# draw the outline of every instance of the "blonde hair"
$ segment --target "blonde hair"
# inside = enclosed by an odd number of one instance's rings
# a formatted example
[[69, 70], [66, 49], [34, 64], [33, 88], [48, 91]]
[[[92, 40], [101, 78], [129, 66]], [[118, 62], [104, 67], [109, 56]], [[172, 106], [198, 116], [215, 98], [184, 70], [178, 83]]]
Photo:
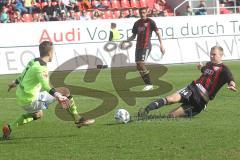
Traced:
[[217, 45], [215, 47], [214, 45], [211, 49], [211, 52], [216, 49], [219, 50], [221, 55], [223, 55], [224, 51], [222, 47]]

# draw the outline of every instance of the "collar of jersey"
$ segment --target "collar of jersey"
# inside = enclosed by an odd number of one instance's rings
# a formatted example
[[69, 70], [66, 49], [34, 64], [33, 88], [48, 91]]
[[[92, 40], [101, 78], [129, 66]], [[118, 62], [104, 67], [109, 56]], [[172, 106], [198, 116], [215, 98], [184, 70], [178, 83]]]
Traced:
[[39, 61], [40, 65], [42, 66], [46, 66], [47, 64], [47, 63], [43, 61], [43, 60], [39, 58], [35, 58], [34, 61]]
[[217, 66], [219, 67], [224, 63], [219, 63], [219, 64], [212, 63], [213, 66]]

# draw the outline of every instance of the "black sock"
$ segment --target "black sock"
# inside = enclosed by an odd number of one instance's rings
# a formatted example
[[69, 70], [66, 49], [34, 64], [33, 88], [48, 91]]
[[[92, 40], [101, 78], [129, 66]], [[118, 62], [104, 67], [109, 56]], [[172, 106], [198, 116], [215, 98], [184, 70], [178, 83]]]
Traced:
[[159, 99], [154, 101], [148, 105], [145, 109], [148, 113], [149, 111], [157, 109], [167, 104], [167, 99], [165, 98], [161, 98]]
[[142, 76], [142, 78], [145, 84], [150, 85], [152, 85], [150, 78], [150, 73], [148, 72], [149, 73], [144, 73]]

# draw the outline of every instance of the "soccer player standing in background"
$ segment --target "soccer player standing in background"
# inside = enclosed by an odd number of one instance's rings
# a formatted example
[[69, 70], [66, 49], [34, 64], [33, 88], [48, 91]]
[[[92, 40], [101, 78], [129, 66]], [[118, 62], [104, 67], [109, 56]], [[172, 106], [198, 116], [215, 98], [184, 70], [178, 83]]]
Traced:
[[160, 43], [160, 49], [162, 54], [164, 54], [165, 50], [162, 43], [162, 38], [160, 32], [159, 32], [155, 22], [151, 19], [147, 17], [147, 9], [145, 8], [140, 8], [139, 10], [140, 16], [141, 18], [137, 21], [134, 24], [132, 31], [132, 36], [127, 39], [127, 41], [131, 41], [135, 39], [135, 38], [137, 34], [137, 40], [135, 54], [135, 61], [137, 64], [137, 68], [145, 84], [145, 86], [143, 90], [145, 91], [153, 89], [153, 86], [150, 77], [150, 71], [148, 70], [147, 69], [145, 65], [145, 61], [150, 53], [152, 47], [151, 42], [152, 31], [154, 31], [156, 34]]
[[70, 92], [67, 88], [63, 87], [55, 88], [51, 88], [49, 84], [49, 79], [48, 72], [47, 63], [52, 61], [53, 55], [54, 50], [53, 43], [48, 41], [43, 41], [39, 46], [40, 58], [36, 58], [30, 61], [27, 66], [18, 78], [9, 85], [8, 92], [13, 88], [17, 87], [16, 92], [17, 101], [20, 106], [27, 112], [19, 117], [16, 121], [4, 125], [2, 129], [3, 133], [3, 138], [7, 140], [10, 136], [12, 129], [14, 128], [38, 119], [43, 116], [42, 109], [47, 109], [48, 105], [52, 103], [56, 100], [61, 104], [64, 109], [67, 109], [74, 119], [75, 124], [79, 127], [90, 124], [94, 123], [94, 119], [85, 119], [82, 117], [80, 117], [75, 104], [73, 98], [70, 94]]
[[223, 64], [222, 59], [223, 53], [223, 48], [219, 46], [215, 46], [211, 48], [210, 55], [210, 61], [203, 67], [200, 63], [197, 67], [201, 70], [202, 74], [197, 80], [192, 81], [188, 86], [165, 98], [161, 98], [156, 100], [151, 103], [146, 107], [138, 112], [139, 116], [144, 116], [148, 114], [152, 110], [157, 109], [163, 106], [180, 102], [182, 103], [181, 105], [170, 112], [169, 117], [176, 117], [193, 116], [198, 114], [204, 109], [207, 104], [209, 100], [213, 100], [217, 93], [224, 84], [228, 83], [228, 89], [232, 91], [237, 91], [235, 82], [231, 72], [226, 65]]

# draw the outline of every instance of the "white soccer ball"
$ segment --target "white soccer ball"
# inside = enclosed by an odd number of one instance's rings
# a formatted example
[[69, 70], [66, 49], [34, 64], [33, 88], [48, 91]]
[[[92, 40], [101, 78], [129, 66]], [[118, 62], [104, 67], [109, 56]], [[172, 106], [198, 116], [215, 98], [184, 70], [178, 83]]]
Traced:
[[130, 120], [130, 115], [128, 111], [124, 109], [118, 109], [115, 113], [114, 117], [117, 122], [120, 123], [128, 123]]

